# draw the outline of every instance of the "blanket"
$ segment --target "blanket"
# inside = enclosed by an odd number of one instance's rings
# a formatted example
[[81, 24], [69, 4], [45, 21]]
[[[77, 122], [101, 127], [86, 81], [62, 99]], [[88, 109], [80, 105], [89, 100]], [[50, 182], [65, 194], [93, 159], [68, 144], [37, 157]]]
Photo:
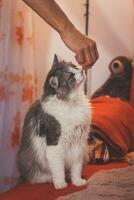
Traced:
[[[60, 190], [56, 190], [52, 184], [51, 183], [37, 184], [36, 184], [25, 183], [18, 186], [11, 190], [4, 193], [0, 194], [0, 200], [23, 200], [27, 199], [34, 200], [54, 200], [60, 196], [64, 196], [71, 193], [85, 189], [88, 186], [84, 185], [86, 186], [77, 187], [69, 183], [68, 187], [64, 189]], [[83, 177], [87, 179], [97, 172], [101, 170], [107, 169], [107, 170], [115, 168], [125, 168], [129, 165], [127, 163], [113, 162], [114, 163], [110, 163], [103, 165], [95, 165], [90, 164], [85, 166], [83, 173]]]
[[111, 157], [119, 157], [123, 156], [129, 152], [134, 151], [134, 107], [132, 107], [129, 103], [125, 102], [118, 98], [114, 98], [107, 96], [103, 96], [95, 98], [91, 101], [93, 109], [92, 125], [91, 134], [92, 134], [102, 140], [105, 141], [108, 146], [108, 147]]
[[123, 169], [116, 169], [106, 170], [98, 172], [90, 178], [88, 182], [88, 186], [85, 190], [68, 195], [67, 196], [58, 198], [58, 200], [90, 200], [88, 199], [97, 200], [134, 200], [134, 165], [133, 165]]

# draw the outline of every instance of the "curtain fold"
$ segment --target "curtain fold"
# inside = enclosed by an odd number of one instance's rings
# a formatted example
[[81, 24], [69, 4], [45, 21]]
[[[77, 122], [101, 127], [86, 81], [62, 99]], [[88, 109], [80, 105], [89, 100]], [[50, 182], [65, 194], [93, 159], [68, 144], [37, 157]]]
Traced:
[[18, 175], [16, 164], [16, 156], [20, 141], [21, 136], [21, 132], [20, 132], [25, 113], [31, 103], [35, 100], [36, 96], [36, 78], [34, 62], [34, 37], [32, 17], [32, 13], [31, 9], [24, 4], [23, 1], [17, 0], [0, 0], [0, 192], [7, 190], [13, 186], [16, 182], [16, 178]]

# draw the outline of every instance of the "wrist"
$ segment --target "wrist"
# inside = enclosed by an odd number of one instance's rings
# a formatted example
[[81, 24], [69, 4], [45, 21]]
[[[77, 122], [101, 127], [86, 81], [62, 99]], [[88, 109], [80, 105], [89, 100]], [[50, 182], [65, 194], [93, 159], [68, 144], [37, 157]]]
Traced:
[[66, 24], [65, 22], [63, 26], [59, 28], [59, 32], [58, 30], [60, 36], [62, 37], [60, 38], [64, 38], [65, 36], [69, 34], [69, 35], [74, 32], [75, 28], [76, 29], [74, 25], [70, 22], [69, 23], [67, 22]]

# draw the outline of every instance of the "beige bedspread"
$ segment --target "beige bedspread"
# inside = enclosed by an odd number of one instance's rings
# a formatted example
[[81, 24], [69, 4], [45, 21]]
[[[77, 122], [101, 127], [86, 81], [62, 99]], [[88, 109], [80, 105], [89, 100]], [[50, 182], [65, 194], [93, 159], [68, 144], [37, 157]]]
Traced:
[[87, 189], [68, 195], [67, 196], [58, 198], [58, 200], [134, 200], [134, 165], [132, 165], [122, 169], [120, 169], [104, 170], [97, 173], [90, 178], [88, 182], [88, 186]]

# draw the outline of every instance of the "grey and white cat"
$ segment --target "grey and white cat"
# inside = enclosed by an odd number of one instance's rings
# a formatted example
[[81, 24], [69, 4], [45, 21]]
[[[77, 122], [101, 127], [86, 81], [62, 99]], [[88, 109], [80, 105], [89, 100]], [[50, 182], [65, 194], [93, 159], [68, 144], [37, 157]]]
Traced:
[[30, 108], [25, 118], [24, 122], [21, 145], [18, 154], [18, 167], [23, 180], [33, 183], [40, 183], [53, 182], [55, 188], [60, 189], [67, 186], [65, 171], [69, 171], [71, 180], [74, 185], [79, 186], [86, 184], [86, 180], [81, 178], [84, 155], [84, 150], [89, 130], [91, 111], [89, 101], [85, 96], [83, 91], [85, 76], [84, 72], [72, 64], [63, 61], [59, 62], [56, 55], [52, 67], [48, 74], [44, 87], [44, 91], [41, 99], [37, 100]]

